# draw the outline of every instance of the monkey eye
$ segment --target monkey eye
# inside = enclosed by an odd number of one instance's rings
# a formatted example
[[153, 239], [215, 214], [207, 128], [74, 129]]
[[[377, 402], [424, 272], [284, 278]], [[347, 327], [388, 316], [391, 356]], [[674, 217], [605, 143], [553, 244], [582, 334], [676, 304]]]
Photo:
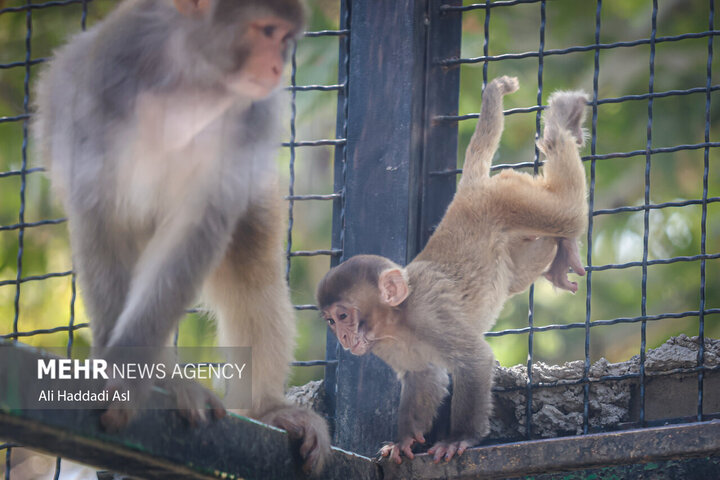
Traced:
[[272, 38], [275, 32], [277, 27], [274, 25], [267, 25], [263, 27], [262, 26], [262, 31], [265, 36], [269, 38]]
[[341, 320], [345, 320], [347, 318], [347, 314], [346, 313], [342, 313], [338, 315], [338, 318]]
[[333, 318], [327, 318], [326, 320], [329, 325], [332, 326], [336, 323], [335, 322]]

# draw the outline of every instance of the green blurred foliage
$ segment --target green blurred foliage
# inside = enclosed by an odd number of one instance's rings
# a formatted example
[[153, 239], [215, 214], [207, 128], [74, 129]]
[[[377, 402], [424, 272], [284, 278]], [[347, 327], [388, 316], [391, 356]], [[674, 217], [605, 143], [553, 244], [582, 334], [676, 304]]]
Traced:
[[[624, 269], [593, 272], [590, 311], [586, 307], [587, 280], [575, 277], [581, 287], [574, 296], [564, 291], [554, 292], [547, 280], [536, 281], [534, 295], [534, 324], [538, 326], [641, 316], [642, 280], [641, 266]], [[703, 197], [703, 148], [652, 155], [650, 174], [650, 204], [698, 199]], [[648, 260], [701, 254], [701, 205], [651, 210], [649, 218]], [[704, 143], [706, 95], [702, 93], [653, 100], [652, 148]], [[700, 261], [648, 267], [646, 312], [651, 315], [700, 310]], [[656, 43], [654, 92], [705, 87], [708, 56], [708, 38]], [[594, 216], [592, 238], [592, 266], [642, 261], [644, 224], [643, 211]], [[648, 99], [600, 105], [597, 110], [596, 155], [645, 149], [647, 143]], [[635, 157], [594, 161], [594, 210], [642, 205], [644, 201], [646, 159], [644, 154]], [[638, 46], [599, 50], [598, 99], [647, 94], [650, 80], [650, 46]], [[489, 55], [538, 51], [540, 40], [540, 4], [529, 4], [491, 9], [488, 48]], [[596, 1], [554, 0], [546, 3], [545, 51], [595, 44]], [[593, 92], [595, 51], [543, 56], [541, 104], [555, 89], [580, 89]], [[650, 38], [652, 2], [602, 2], [600, 44]], [[658, 3], [657, 37], [708, 30], [709, 2], [669, 0]], [[640, 324], [620, 324], [590, 329], [590, 359], [605, 357], [612, 361], [623, 361], [640, 352]], [[533, 161], [537, 119], [536, 113], [520, 113], [506, 117], [506, 131], [494, 163], [503, 164]], [[508, 73], [519, 77], [521, 90], [506, 98], [506, 109], [538, 105], [538, 57], [487, 62], [488, 79]], [[585, 328], [534, 333], [534, 359], [554, 363], [585, 358]], [[683, 333], [698, 335], [699, 319], [691, 317], [647, 322], [647, 346], [655, 348], [670, 336]], [[460, 114], [478, 112], [483, 75], [483, 63], [461, 67]], [[464, 14], [462, 57], [483, 57], [485, 9]], [[525, 362], [528, 354], [528, 334], [503, 336], [489, 339], [497, 358], [503, 366]], [[528, 326], [528, 294], [520, 294], [507, 303], [494, 330]], [[717, 308], [720, 303], [720, 260], [706, 261], [705, 308]], [[706, 253], [718, 253], [720, 231], [718, 204], [709, 204], [707, 211]], [[708, 197], [720, 194], [720, 152], [714, 147], [709, 152]], [[720, 110], [717, 93], [712, 93], [710, 141], [718, 140]], [[473, 132], [474, 119], [459, 123], [459, 162]], [[707, 336], [720, 336], [719, 315], [707, 315], [705, 325]], [[713, 85], [717, 84], [717, 54], [713, 59]], [[587, 238], [581, 248], [581, 258], [587, 260]], [[589, 142], [582, 155], [592, 154]], [[585, 162], [590, 179], [591, 162]], [[715, 52], [720, 41], [713, 39]]]
[[[546, 280], [537, 281], [534, 296], [534, 325], [577, 323], [641, 315], [642, 269], [634, 268], [593, 272], [589, 315], [586, 309], [586, 279], [579, 279], [579, 293], [555, 292]], [[0, 334], [12, 333], [14, 321], [21, 332], [67, 325], [71, 317], [72, 278], [68, 275], [22, 283], [20, 288], [0, 284]], [[652, 203], [700, 199], [703, 194], [703, 149], [652, 155], [650, 199]], [[652, 148], [704, 142], [705, 93], [657, 99], [653, 103]], [[650, 314], [699, 310], [700, 261], [648, 267], [646, 310]], [[690, 206], [650, 211], [649, 259], [700, 254], [702, 207]], [[644, 150], [647, 140], [648, 100], [599, 105], [597, 112], [596, 154]], [[707, 38], [656, 44], [654, 91], [705, 87], [707, 62]], [[643, 212], [594, 216], [592, 239], [592, 265], [601, 265], [642, 260]], [[595, 161], [593, 199], [595, 209], [642, 205], [644, 199], [645, 155], [621, 159]], [[647, 93], [649, 78], [649, 45], [600, 50], [599, 99]], [[490, 55], [537, 51], [540, 39], [540, 6], [536, 3], [491, 9], [488, 47]], [[545, 50], [595, 43], [595, 1], [553, 0], [546, 3]], [[294, 168], [294, 194], [332, 194], [333, 147], [307, 147], [294, 149], [283, 148], [278, 157], [278, 168], [289, 189], [291, 161]], [[24, 229], [21, 278], [72, 269], [65, 223]], [[19, 222], [23, 179], [19, 174], [0, 177], [0, 282], [17, 278], [20, 229], [9, 227]], [[31, 60], [44, 58], [81, 28], [81, 5], [32, 10]], [[602, 4], [601, 44], [650, 37], [651, 2], [607, 1]], [[291, 251], [329, 249], [331, 237], [331, 202], [307, 201], [287, 205], [293, 219]], [[595, 51], [544, 56], [542, 104], [554, 89], [583, 89], [592, 93]], [[338, 37], [304, 38], [298, 43], [296, 85], [337, 84]], [[296, 140], [335, 138], [337, 92], [296, 92]], [[640, 327], [636, 323], [591, 328], [590, 353], [592, 360], [602, 357], [621, 362], [640, 351]], [[708, 30], [708, 7], [706, 1], [663, 0], [658, 14], [658, 37]], [[495, 163], [533, 161], [537, 119], [535, 113], [521, 113], [506, 117], [506, 131]], [[538, 332], [533, 337], [534, 358], [552, 363], [584, 358], [584, 329]], [[537, 106], [538, 58], [488, 62], [488, 78], [505, 74], [519, 76], [522, 89], [506, 99], [506, 108]], [[0, 121], [0, 173], [21, 170], [25, 151], [29, 167], [39, 166], [30, 143], [24, 150], [24, 121]], [[289, 273], [294, 304], [314, 304], [314, 287], [330, 265], [326, 256], [292, 258]], [[43, 172], [24, 176], [25, 222], [63, 218], [63, 211], [52, 197]], [[25, 11], [0, 14], [0, 65], [25, 61], [28, 18]], [[315, 311], [299, 311], [296, 358], [304, 360], [325, 358], [325, 327]], [[26, 68], [0, 68], [0, 119], [24, 114]], [[462, 66], [459, 113], [479, 112], [484, 65]], [[483, 56], [485, 9], [463, 14], [462, 57]], [[214, 343], [214, 325], [207, 315], [195, 312], [182, 321], [179, 339], [181, 345], [206, 345]], [[528, 335], [524, 334], [490, 338], [498, 360], [505, 366], [525, 362], [528, 351]], [[648, 347], [654, 347], [676, 333], [698, 334], [697, 317], [648, 322]], [[338, 0], [310, 0], [310, 30], [338, 29], [339, 7]], [[527, 327], [528, 295], [520, 294], [507, 304], [494, 330]], [[720, 259], [706, 261], [706, 308], [720, 307]], [[720, 203], [707, 207], [706, 253], [720, 252]], [[709, 152], [708, 196], [720, 196], [720, 163], [716, 147]], [[21, 340], [39, 346], [63, 346], [68, 340], [67, 332], [28, 336]], [[91, 1], [86, 24], [91, 27], [117, 3], [112, 0]], [[476, 122], [470, 120], [459, 122], [459, 164]], [[323, 376], [323, 368], [293, 368], [292, 384]], [[718, 141], [719, 100], [712, 93], [710, 141]], [[706, 335], [720, 337], [719, 315], [706, 316]], [[75, 344], [87, 345], [91, 339], [87, 327], [74, 333]], [[88, 322], [80, 300], [74, 303], [74, 323]], [[290, 140], [290, 110], [288, 105], [285, 140]], [[41, 66], [28, 69], [31, 86]], [[25, 4], [19, 0], [6, 0], [0, 8]], [[587, 239], [580, 252], [586, 259]]]

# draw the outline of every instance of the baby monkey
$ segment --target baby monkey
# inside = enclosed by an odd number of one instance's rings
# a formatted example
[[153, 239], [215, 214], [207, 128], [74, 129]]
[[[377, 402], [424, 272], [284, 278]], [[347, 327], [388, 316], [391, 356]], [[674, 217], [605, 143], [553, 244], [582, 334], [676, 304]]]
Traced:
[[558, 287], [576, 292], [577, 286], [566, 278], [570, 266], [578, 275], [584, 275], [576, 240], [587, 228], [586, 180], [578, 149], [584, 142], [582, 126], [587, 98], [583, 92], [556, 92], [550, 97], [543, 135], [537, 145], [547, 158], [543, 175], [533, 176], [507, 169], [491, 177], [489, 168], [503, 129], [502, 96], [518, 89], [518, 79], [505, 76], [494, 80], [484, 90], [481, 115], [466, 153], [464, 172], [446, 215], [422, 252], [404, 269], [386, 258], [359, 254], [331, 270], [318, 285], [317, 298], [322, 314], [344, 348], [357, 356], [371, 351], [395, 369], [401, 382], [398, 442], [384, 446], [379, 453], [400, 464], [402, 454], [413, 459], [412, 444], [425, 442], [423, 434], [429, 431], [439, 406], [448, 393], [449, 373], [453, 375], [450, 436], [428, 450], [436, 463], [462, 453], [488, 435], [494, 356], [483, 334], [492, 327], [506, 299], [528, 288], [542, 274]]

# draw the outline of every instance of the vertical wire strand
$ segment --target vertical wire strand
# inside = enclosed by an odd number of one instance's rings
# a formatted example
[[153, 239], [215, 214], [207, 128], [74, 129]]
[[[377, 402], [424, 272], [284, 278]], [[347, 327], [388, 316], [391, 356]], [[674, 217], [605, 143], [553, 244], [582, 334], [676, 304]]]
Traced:
[[[596, 162], [595, 158], [597, 146], [597, 130], [600, 60], [600, 48], [595, 48], [594, 53], [593, 87], [592, 108], [591, 145], [590, 182], [588, 204], [587, 259], [587, 265], [592, 267], [593, 227], [593, 218], [596, 174]], [[590, 332], [592, 288], [592, 270], [588, 270], [586, 278], [586, 303], [584, 359], [583, 380], [583, 433], [587, 434], [589, 430], [589, 385], [588, 381], [590, 368]], [[602, 0], [597, 0], [595, 34], [595, 44], [600, 45]]]
[[544, 0], [540, 4], [540, 15], [541, 19], [540, 23], [538, 59], [538, 65], [537, 84], [538, 84], [536, 100], [537, 106], [539, 107], [536, 113], [536, 124], [534, 152], [534, 162], [533, 171], [536, 176], [539, 171], [539, 163], [540, 157], [537, 142], [540, 136], [541, 128], [542, 105], [543, 85], [544, 61], [545, 31], [546, 21], [546, 1]]
[[[14, 299], [13, 333], [17, 334], [19, 330], [21, 284], [23, 265], [24, 242], [27, 177], [27, 169], [28, 133], [29, 119], [25, 118], [22, 124], [22, 133], [23, 137], [21, 150], [20, 187], [20, 203], [18, 215], [19, 226], [18, 231], [18, 247], [16, 261], [16, 289]], [[23, 111], [27, 117], [30, 112], [29, 106], [30, 96], [31, 51], [32, 27], [32, 9], [28, 8], [25, 13], [26, 21], [25, 52], [25, 65]], [[32, 5], [32, 0], [26, 0], [26, 6]], [[17, 336], [14, 336], [12, 341], [17, 343]]]
[[11, 480], [11, 459], [12, 447], [8, 446], [5, 452], [5, 474], [4, 476], [5, 480]]
[[53, 480], [60, 480], [61, 470], [61, 457], [56, 457], [55, 468], [54, 477], [53, 475]]
[[342, 175], [342, 189], [341, 194], [338, 200], [340, 203], [340, 231], [339, 238], [340, 248], [344, 253], [345, 249], [346, 215], [346, 188], [348, 164], [348, 154], [347, 141], [348, 125], [349, 103], [350, 70], [349, 66], [350, 60], [350, 17], [351, 0], [345, 0], [345, 6], [341, 28], [349, 32], [341, 39], [344, 46], [343, 65], [344, 79], [342, 91], [343, 95], [343, 110], [342, 137], [346, 140], [341, 147]]
[[[66, 354], [69, 358], [71, 356], [74, 343], [75, 308], [77, 297], [77, 285], [76, 270], [73, 265], [73, 272], [71, 275], [71, 295], [69, 307], [68, 339], [66, 347]], [[81, 30], [85, 31], [87, 28], [88, 4], [88, 0], [83, 0], [81, 14]]]
[[[23, 140], [21, 149], [20, 190], [20, 204], [18, 216], [20, 226], [18, 230], [18, 247], [16, 265], [16, 288], [14, 302], [13, 333], [18, 333], [20, 310], [21, 280], [22, 276], [25, 224], [26, 191], [27, 183], [28, 137], [29, 117], [31, 60], [32, 44], [32, 9], [28, 8], [25, 13], [26, 30], [25, 43], [25, 63], [23, 111], [27, 117], [23, 120], [22, 127]], [[12, 456], [12, 448], [8, 447], [5, 453], [6, 465], [5, 479], [9, 480], [11, 476]], [[26, 0], [26, 6], [32, 5], [32, 0]], [[14, 336], [12, 342], [17, 343], [18, 336]]]
[[[652, 157], [651, 151], [652, 145], [653, 110], [654, 77], [655, 69], [655, 42], [657, 30], [657, 21], [658, 5], [657, 0], [653, 0], [652, 19], [652, 27], [650, 41], [649, 77], [648, 92], [650, 96], [648, 100], [648, 111], [645, 174], [644, 208], [643, 225], [643, 247], [642, 270], [641, 303], [641, 316], [646, 318], [647, 312], [647, 287], [649, 244], [649, 225], [650, 209], [646, 207], [650, 204], [651, 161]], [[640, 425], [645, 426], [645, 402], [646, 384], [645, 369], [647, 334], [647, 320], [643, 318], [641, 322], [640, 369]]]
[[291, 58], [291, 105], [290, 128], [290, 143], [289, 182], [288, 221], [286, 256], [286, 281], [289, 285], [292, 259], [291, 255], [293, 238], [292, 234], [294, 225], [294, 202], [293, 198], [295, 190], [295, 169], [296, 149], [295, 145], [296, 139], [296, 117], [297, 113], [296, 98], [296, 85], [297, 63], [297, 42], [294, 43]]
[[[528, 342], [527, 375], [528, 377], [526, 389], [526, 435], [529, 440], [532, 435], [532, 413], [533, 393], [532, 389], [533, 377], [533, 365], [534, 353], [533, 349], [534, 341], [534, 284], [530, 286], [528, 297], [529, 308], [528, 311], [528, 323], [529, 327]], [[537, 105], [542, 107], [543, 81], [544, 53], [545, 39], [546, 13], [546, 2], [543, 0], [540, 4], [540, 16], [541, 18], [539, 36], [538, 63], [538, 76]], [[536, 113], [536, 140], [539, 138], [541, 122], [541, 108]], [[534, 173], [537, 174], [539, 166], [539, 150], [535, 144], [534, 153]]]
[[84, 32], [87, 28], [88, 5], [88, 4], [90, 0], [83, 0], [82, 3], [81, 24], [81, 28]]
[[[491, 10], [491, 0], [487, 0], [485, 8], [484, 33], [483, 54], [485, 58], [489, 57], [489, 34]], [[485, 60], [482, 67], [483, 77], [482, 91], [483, 93], [488, 81], [488, 71], [489, 61]]]
[[[69, 358], [72, 354], [74, 343], [75, 307], [77, 298], [77, 282], [75, 266], [73, 264], [73, 271], [71, 275], [71, 295], [69, 307], [68, 338], [66, 348], [66, 356]], [[80, 25], [83, 32], [87, 29], [88, 4], [88, 0], [83, 0], [82, 3]], [[59, 480], [62, 466], [62, 461], [61, 457], [57, 457], [56, 459], [54, 480]]]
[[[711, 109], [712, 66], [713, 54], [713, 38], [711, 34], [708, 38], [706, 75], [705, 123], [704, 140], [705, 144], [703, 160], [703, 189], [701, 223], [701, 255], [706, 255], [708, 190], [709, 184], [709, 168]], [[705, 330], [706, 286], [706, 261], [703, 257], [700, 262], [700, 291], [699, 318], [698, 337], [699, 345], [697, 363], [699, 367], [698, 376], [697, 421], [703, 421], [704, 370]], [[709, 0], [709, 30], [714, 30], [714, 0]]]
[[[350, 70], [350, 28], [351, 0], [342, 0], [344, 5], [340, 28], [348, 32], [340, 39], [343, 50], [343, 65], [338, 67], [343, 73], [343, 85], [338, 94], [342, 93], [342, 137], [346, 141], [340, 146], [341, 170], [342, 184], [340, 188], [340, 197], [335, 201], [339, 202], [339, 238], [338, 240], [343, 257], [345, 250], [346, 214], [346, 193], [348, 162], [348, 150], [347, 146], [348, 130], [349, 102]], [[337, 391], [338, 387], [337, 378], [339, 366], [339, 361], [332, 367], [335, 371], [333, 377], [335, 381], [332, 387], [334, 389], [333, 398], [337, 398]], [[339, 342], [335, 342], [335, 359], [340, 358], [341, 352], [341, 346]], [[335, 415], [334, 410], [331, 414]]]

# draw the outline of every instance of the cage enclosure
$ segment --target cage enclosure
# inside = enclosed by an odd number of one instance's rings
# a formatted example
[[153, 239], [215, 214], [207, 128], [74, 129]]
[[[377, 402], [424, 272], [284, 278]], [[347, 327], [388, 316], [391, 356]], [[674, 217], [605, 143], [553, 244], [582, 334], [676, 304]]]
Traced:
[[[710, 478], [720, 477], [720, 210], [718, 67], [714, 1], [503, 0], [474, 3], [451, 0], [320, 0], [308, 2], [309, 26], [291, 55], [284, 139], [277, 165], [285, 184], [287, 212], [286, 270], [300, 331], [291, 380], [293, 395], [320, 410], [330, 423], [335, 449], [326, 478], [552, 478], [572, 469], [579, 478]], [[582, 89], [589, 93], [587, 143], [581, 154], [588, 178], [589, 227], [580, 250], [587, 270], [575, 295], [557, 291], [544, 279], [507, 303], [488, 338], [497, 360], [490, 436], [453, 462], [436, 464], [424, 454], [398, 465], [370, 460], [385, 441], [396, 440], [399, 384], [390, 368], [373, 355], [357, 357], [342, 349], [318, 316], [313, 290], [328, 268], [358, 254], [379, 254], [405, 266], [420, 252], [452, 200], [486, 83], [501, 74], [519, 77], [521, 90], [505, 99], [505, 133], [491, 170], [542, 171], [542, 159], [534, 142], [542, 132], [541, 115], [551, 91]], [[61, 347], [67, 356], [90, 345], [89, 325], [74, 274], [63, 211], [50, 197], [48, 183], [28, 136], [37, 71], [67, 37], [100, 21], [118, 3], [111, 0], [0, 0], [0, 291], [0, 346], [33, 363], [43, 349]], [[193, 431], [171, 414], [149, 415], [119, 434], [104, 434], [97, 425], [97, 412], [9, 409], [10, 387], [0, 392], [0, 445], [5, 478], [73, 478], [103, 469], [148, 478], [293, 478], [297, 475], [285, 433], [234, 417]], [[200, 305], [189, 310], [175, 337], [179, 346], [213, 345], [215, 330]], [[449, 405], [446, 400], [427, 442], [448, 429]]]

